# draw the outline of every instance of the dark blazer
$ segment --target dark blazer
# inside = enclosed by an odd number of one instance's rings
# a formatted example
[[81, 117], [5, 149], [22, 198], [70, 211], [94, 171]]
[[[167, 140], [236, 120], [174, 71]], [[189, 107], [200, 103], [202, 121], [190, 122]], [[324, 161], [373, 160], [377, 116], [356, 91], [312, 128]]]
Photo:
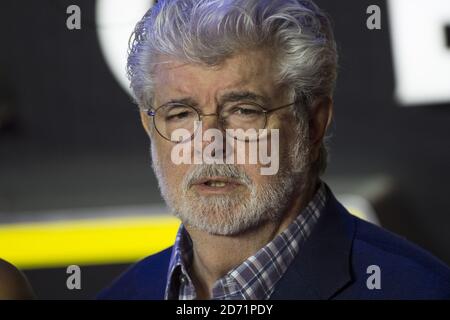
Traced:
[[[328, 189], [328, 200], [324, 211], [310, 237], [300, 249], [296, 258], [276, 286], [270, 299], [450, 299], [450, 269], [437, 259], [422, 249], [387, 231], [353, 216], [336, 200]], [[168, 268], [172, 247], [146, 258], [132, 266], [111, 285], [99, 294], [98, 299], [164, 299]], [[369, 285], [376, 283], [371, 265], [379, 266], [379, 289]]]

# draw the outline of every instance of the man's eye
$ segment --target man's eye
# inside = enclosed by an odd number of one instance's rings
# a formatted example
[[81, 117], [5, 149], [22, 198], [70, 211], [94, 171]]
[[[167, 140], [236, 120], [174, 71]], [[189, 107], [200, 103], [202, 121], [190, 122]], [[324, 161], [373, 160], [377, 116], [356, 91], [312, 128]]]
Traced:
[[262, 113], [258, 110], [250, 108], [240, 107], [236, 107], [232, 109], [232, 114], [243, 116], [249, 116], [258, 115]]
[[168, 121], [181, 120], [186, 119], [192, 116], [192, 112], [188, 111], [182, 111], [184, 112], [179, 112], [172, 114], [167, 115], [166, 117], [166, 121]]

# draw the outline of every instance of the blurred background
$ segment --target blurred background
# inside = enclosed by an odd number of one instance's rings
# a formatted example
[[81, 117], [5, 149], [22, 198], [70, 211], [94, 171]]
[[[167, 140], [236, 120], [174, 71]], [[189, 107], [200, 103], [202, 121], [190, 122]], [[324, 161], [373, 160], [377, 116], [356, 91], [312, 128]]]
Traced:
[[[2, 0], [0, 5], [0, 256], [24, 270], [40, 299], [89, 299], [133, 262], [173, 244], [178, 222], [168, 215], [150, 165], [149, 143], [140, 123], [136, 106], [132, 103], [124, 76], [127, 42], [133, 26], [153, 1], [96, 0]], [[403, 236], [428, 250], [450, 265], [450, 220], [448, 198], [450, 175], [450, 2], [446, 0], [429, 0], [424, 4], [414, 0], [347, 0], [343, 1], [317, 0], [317, 4], [327, 11], [332, 18], [340, 55], [340, 67], [335, 99], [335, 117], [330, 136], [330, 164], [324, 179], [352, 212]], [[81, 265], [81, 290], [69, 290], [66, 285], [67, 265]], [[369, 5], [379, 6], [381, 29], [368, 29]], [[74, 4], [80, 9], [81, 29], [68, 29], [69, 18], [77, 11], [67, 9]]]

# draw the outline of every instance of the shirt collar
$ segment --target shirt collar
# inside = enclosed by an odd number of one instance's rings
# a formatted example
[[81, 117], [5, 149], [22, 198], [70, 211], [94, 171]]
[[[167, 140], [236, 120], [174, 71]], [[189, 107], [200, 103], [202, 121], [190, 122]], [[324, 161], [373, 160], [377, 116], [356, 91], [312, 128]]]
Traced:
[[[311, 233], [325, 206], [327, 196], [325, 184], [321, 181], [319, 187], [312, 199], [291, 224], [271, 241], [241, 264], [230, 271], [215, 283], [212, 294], [213, 299], [268, 299], [273, 291], [276, 283], [280, 280], [304, 243]], [[189, 275], [189, 269], [192, 259], [192, 241], [185, 227], [181, 224], [177, 234], [169, 265], [169, 269], [165, 297], [167, 299], [195, 299], [196, 295], [194, 286]]]

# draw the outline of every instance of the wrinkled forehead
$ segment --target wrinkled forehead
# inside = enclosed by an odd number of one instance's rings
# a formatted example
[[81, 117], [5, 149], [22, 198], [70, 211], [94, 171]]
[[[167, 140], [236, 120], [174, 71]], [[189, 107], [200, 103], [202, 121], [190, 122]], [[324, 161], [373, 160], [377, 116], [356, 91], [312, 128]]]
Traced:
[[263, 51], [257, 51], [245, 53], [237, 54], [225, 60], [220, 65], [210, 66], [205, 64], [191, 63], [187, 61], [176, 58], [164, 56], [159, 56], [152, 75], [155, 88], [155, 97], [160, 103], [162, 98], [173, 98], [179, 95], [208, 100], [213, 99], [217, 99], [221, 96], [232, 91], [246, 91], [253, 92], [258, 95], [264, 95], [269, 99], [271, 99], [276, 89], [274, 68], [274, 64], [267, 53]]

